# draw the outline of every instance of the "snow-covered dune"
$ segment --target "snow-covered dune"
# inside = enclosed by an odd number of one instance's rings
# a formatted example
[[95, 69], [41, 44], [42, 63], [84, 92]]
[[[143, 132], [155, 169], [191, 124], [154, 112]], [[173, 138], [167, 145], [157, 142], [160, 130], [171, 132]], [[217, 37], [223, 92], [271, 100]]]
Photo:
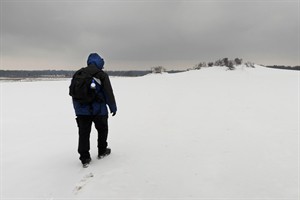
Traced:
[[21, 198], [58, 199], [66, 198], [124, 199], [216, 199], [220, 198], [235, 199], [299, 199], [299, 72], [269, 69], [258, 66], [254, 68], [246, 68], [242, 66], [233, 71], [228, 71], [223, 68], [215, 67], [175, 74], [160, 74], [134, 78], [111, 78], [118, 105], [118, 112], [116, 116], [109, 119], [110, 130], [109, 135], [109, 144], [112, 149], [112, 155], [102, 160], [97, 160], [96, 134], [94, 128], [91, 138], [91, 154], [93, 160], [89, 168], [83, 169], [77, 155], [77, 130], [74, 113], [68, 91], [69, 81], [50, 81], [1, 83], [1, 199]]

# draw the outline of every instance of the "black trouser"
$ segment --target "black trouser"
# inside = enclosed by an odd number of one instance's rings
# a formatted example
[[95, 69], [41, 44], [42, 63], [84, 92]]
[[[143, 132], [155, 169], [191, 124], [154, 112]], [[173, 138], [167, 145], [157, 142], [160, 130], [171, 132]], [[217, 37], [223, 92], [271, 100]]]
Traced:
[[89, 154], [90, 146], [90, 134], [92, 126], [92, 122], [94, 122], [96, 128], [98, 133], [98, 154], [104, 153], [107, 147], [108, 126], [108, 116], [98, 116], [100, 115], [94, 116], [84, 116], [82, 115], [77, 117], [76, 119], [79, 130], [79, 136], [78, 153], [80, 154], [80, 158], [79, 159], [83, 162], [87, 159], [91, 158], [90, 157], [90, 152]]

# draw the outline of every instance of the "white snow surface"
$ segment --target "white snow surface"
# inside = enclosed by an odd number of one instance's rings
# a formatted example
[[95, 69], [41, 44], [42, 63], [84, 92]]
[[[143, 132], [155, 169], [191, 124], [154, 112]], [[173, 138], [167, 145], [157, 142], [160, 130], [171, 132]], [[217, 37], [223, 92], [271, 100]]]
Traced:
[[77, 151], [78, 135], [74, 112], [68, 90], [70, 80], [60, 81], [18, 82], [1, 83], [1, 199], [157, 199], [299, 199], [299, 72], [295, 71], [269, 69], [259, 66], [255, 68], [240, 67], [231, 72], [224, 68], [216, 67], [174, 74], [153, 74], [142, 77], [132, 78], [110, 77], [118, 105], [118, 115], [109, 118], [109, 145], [112, 149], [112, 155], [97, 161], [96, 131], [94, 126], [91, 135], [91, 154], [93, 159], [89, 168], [82, 168]]

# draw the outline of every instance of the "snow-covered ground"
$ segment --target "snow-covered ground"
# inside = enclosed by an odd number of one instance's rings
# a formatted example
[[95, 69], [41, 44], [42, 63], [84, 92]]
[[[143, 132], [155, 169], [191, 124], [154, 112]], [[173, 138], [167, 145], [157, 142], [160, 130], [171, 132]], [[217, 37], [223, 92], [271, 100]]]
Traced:
[[256, 68], [239, 68], [231, 72], [219, 67], [209, 68], [176, 74], [149, 75], [136, 78], [111, 78], [118, 105], [118, 112], [116, 116], [109, 119], [110, 130], [109, 135], [109, 144], [112, 149], [112, 155], [102, 160], [97, 160], [96, 133], [94, 128], [91, 138], [91, 154], [93, 160], [89, 168], [83, 169], [77, 155], [77, 129], [74, 113], [68, 91], [69, 81], [10, 82], [1, 84], [1, 199], [90, 199], [256, 199], [299, 199], [299, 72], [295, 71], [269, 69], [257, 66]]

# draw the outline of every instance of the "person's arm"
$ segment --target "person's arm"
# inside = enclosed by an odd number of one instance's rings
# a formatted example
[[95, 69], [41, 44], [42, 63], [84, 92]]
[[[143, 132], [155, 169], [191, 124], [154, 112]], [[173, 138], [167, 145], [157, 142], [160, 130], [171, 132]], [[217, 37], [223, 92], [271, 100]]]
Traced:
[[97, 73], [95, 77], [99, 79], [100, 79], [101, 83], [105, 96], [107, 105], [108, 105], [111, 113], [113, 113], [113, 116], [116, 113], [117, 109], [116, 103], [113, 91], [109, 77], [106, 73], [101, 70], [101, 71]]

